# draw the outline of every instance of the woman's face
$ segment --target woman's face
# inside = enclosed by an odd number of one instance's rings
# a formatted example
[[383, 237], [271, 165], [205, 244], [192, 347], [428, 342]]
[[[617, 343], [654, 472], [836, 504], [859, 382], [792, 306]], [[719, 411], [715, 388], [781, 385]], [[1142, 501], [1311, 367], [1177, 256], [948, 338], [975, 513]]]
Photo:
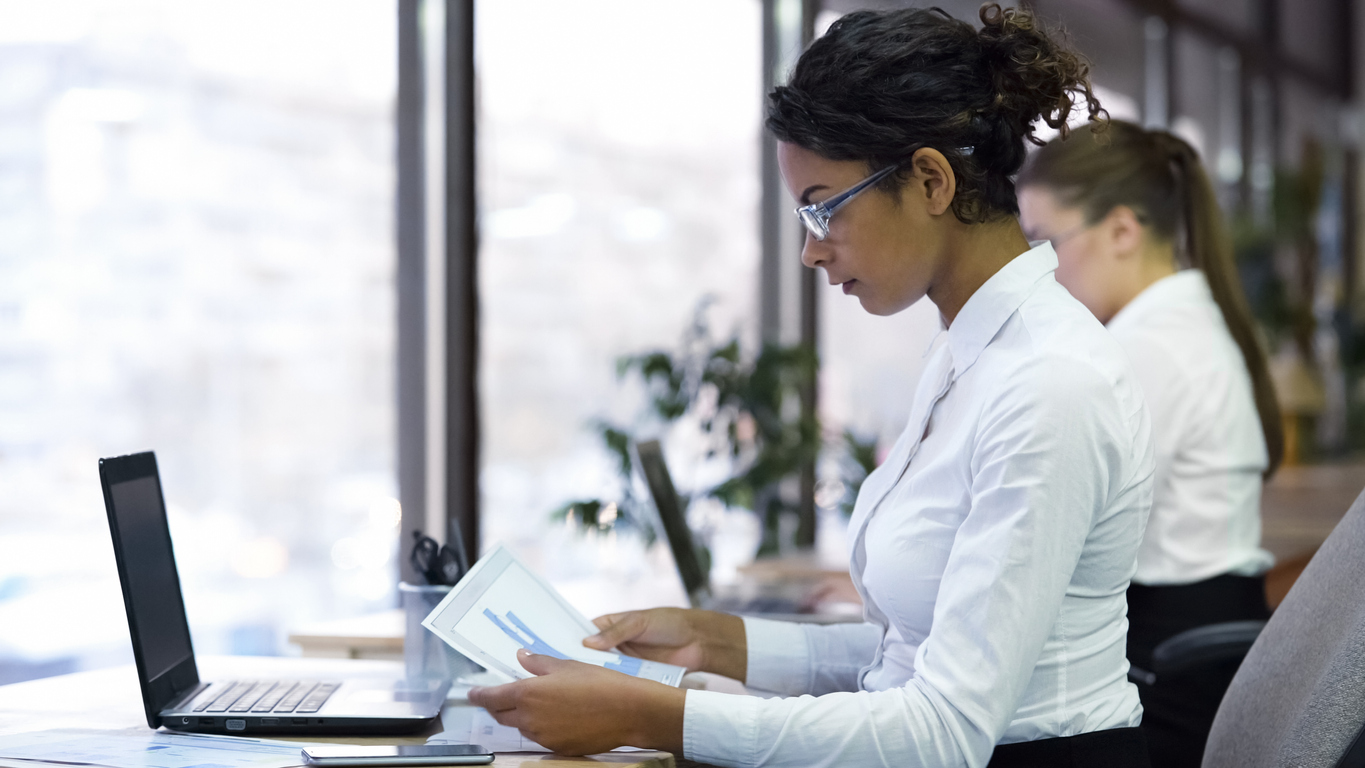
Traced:
[[[911, 195], [901, 194], [899, 202], [879, 189], [867, 189], [837, 210], [829, 222], [829, 234], [822, 242], [807, 233], [801, 261], [808, 267], [825, 269], [830, 285], [840, 285], [845, 293], [856, 296], [865, 310], [874, 315], [891, 315], [913, 304], [926, 294], [941, 263], [940, 246], [926, 206]], [[856, 161], [834, 161], [795, 145], [783, 142], [778, 145], [778, 164], [789, 192], [802, 205], [823, 201], [855, 185], [871, 173], [866, 164]]]
[[1089, 226], [1079, 208], [1063, 206], [1049, 189], [1037, 186], [1027, 186], [1017, 190], [1021, 225], [1030, 241], [1051, 240], [1058, 257], [1056, 280], [1103, 322], [1107, 322], [1124, 304], [1115, 297], [1115, 282], [1119, 275], [1119, 257], [1104, 221]]

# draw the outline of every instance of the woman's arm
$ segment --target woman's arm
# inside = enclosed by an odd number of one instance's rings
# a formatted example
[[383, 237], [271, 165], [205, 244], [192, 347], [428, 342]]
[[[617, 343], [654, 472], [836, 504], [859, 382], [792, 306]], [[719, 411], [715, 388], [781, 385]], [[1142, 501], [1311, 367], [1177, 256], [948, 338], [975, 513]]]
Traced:
[[665, 750], [681, 755], [683, 747], [683, 722], [686, 691], [581, 662], [533, 654], [522, 649], [517, 655], [524, 668], [538, 676], [495, 687], [470, 689], [469, 703], [486, 708], [499, 724], [517, 728], [524, 736], [558, 753], [568, 755], [597, 754], [624, 745]]
[[599, 650], [618, 649], [631, 656], [684, 666], [691, 671], [711, 672], [735, 679], [760, 690], [790, 695], [813, 694], [857, 689], [857, 673], [872, 660], [883, 635], [879, 627], [863, 624], [818, 625], [767, 620], [706, 611], [667, 608], [608, 615], [594, 620], [602, 632], [583, 641], [585, 646]]
[[[813, 626], [752, 619], [696, 610], [659, 609], [600, 617], [595, 623], [604, 630], [583, 643], [600, 650], [616, 648], [636, 656], [729, 676], [774, 691], [799, 693], [856, 686], [856, 672], [870, 660], [882, 633], [870, 625]], [[682, 752], [684, 714], [688, 692], [591, 665], [522, 652], [518, 656], [524, 668], [538, 676], [501, 686], [471, 690], [470, 703], [487, 708], [497, 721], [516, 728], [538, 743], [563, 754], [592, 754], [627, 745]], [[771, 648], [760, 650], [748, 644], [750, 637]]]
[[748, 646], [744, 621], [739, 617], [722, 613], [692, 609], [661, 608], [642, 611], [633, 611], [603, 616], [593, 620], [600, 632], [582, 641], [586, 647], [604, 651], [616, 649], [630, 656], [682, 666], [691, 671], [705, 671], [744, 681], [747, 675]]
[[788, 695], [815, 694], [857, 690], [859, 672], [872, 662], [884, 634], [879, 626], [863, 623], [845, 623], [829, 625], [775, 621], [745, 616], [744, 623], [749, 643], [746, 685], [757, 690]]
[[[536, 677], [494, 687], [472, 689], [469, 694], [470, 703], [486, 708], [499, 723], [518, 728], [525, 736], [561, 754], [578, 755], [603, 752], [626, 745], [682, 752], [685, 691], [585, 663], [532, 654], [523, 650], [518, 653], [519, 662]], [[641, 658], [683, 666], [692, 671], [708, 671], [743, 681], [747, 674], [747, 641], [744, 622], [739, 617], [707, 611], [666, 608], [607, 615], [594, 620], [600, 632], [584, 640], [584, 646], [604, 651], [614, 649]]]

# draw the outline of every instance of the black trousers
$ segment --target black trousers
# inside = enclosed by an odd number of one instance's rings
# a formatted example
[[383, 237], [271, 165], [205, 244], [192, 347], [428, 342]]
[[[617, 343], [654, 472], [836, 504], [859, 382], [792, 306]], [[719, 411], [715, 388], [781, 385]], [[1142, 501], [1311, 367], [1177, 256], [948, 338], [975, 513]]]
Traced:
[[[1270, 612], [1265, 599], [1264, 578], [1224, 575], [1187, 585], [1165, 586], [1131, 585], [1127, 593], [1129, 610], [1128, 658], [1134, 666], [1150, 671], [1153, 649], [1165, 639], [1191, 628], [1227, 621], [1267, 620]], [[1144, 711], [1142, 725], [1151, 753], [1152, 764], [1164, 768], [1199, 768], [1213, 718], [1240, 661], [1236, 660], [1181, 674], [1159, 677], [1154, 684], [1136, 683]]]
[[1001, 745], [997, 746], [986, 768], [1149, 768], [1154, 764], [1149, 761], [1148, 750], [1142, 730], [1138, 728], [1119, 728], [1087, 733], [1080, 735]]

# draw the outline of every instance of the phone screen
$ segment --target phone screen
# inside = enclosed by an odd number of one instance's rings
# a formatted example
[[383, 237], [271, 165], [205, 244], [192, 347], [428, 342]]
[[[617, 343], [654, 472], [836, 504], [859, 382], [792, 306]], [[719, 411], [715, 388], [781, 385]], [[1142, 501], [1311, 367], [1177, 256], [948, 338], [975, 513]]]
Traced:
[[[494, 756], [480, 745], [404, 745], [400, 746], [361, 746], [309, 747], [301, 750], [310, 764], [339, 766], [356, 765], [487, 764]], [[466, 758], [462, 760], [452, 760], [452, 758]]]

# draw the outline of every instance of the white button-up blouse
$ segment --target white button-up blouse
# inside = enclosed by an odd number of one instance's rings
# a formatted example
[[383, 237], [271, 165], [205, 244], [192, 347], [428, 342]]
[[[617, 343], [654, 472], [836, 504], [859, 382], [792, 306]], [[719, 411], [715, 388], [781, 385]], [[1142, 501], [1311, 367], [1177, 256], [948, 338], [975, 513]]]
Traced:
[[1096, 319], [1055, 281], [1056, 254], [1044, 243], [1017, 257], [978, 289], [940, 339], [914, 397], [909, 424], [884, 463], [865, 480], [850, 524], [851, 576], [866, 604], [864, 624], [819, 626], [746, 619], [749, 686], [795, 696], [769, 699], [693, 690], [685, 696], [684, 755], [696, 761], [735, 766], [985, 766], [996, 745], [1138, 725], [1142, 713], [1135, 688], [1126, 680], [1126, 594], [1151, 501], [1154, 451], [1144, 399], [1125, 355]]
[[1268, 466], [1268, 455], [1247, 366], [1212, 295], [1203, 271], [1191, 269], [1158, 280], [1123, 307], [1106, 326], [1128, 355], [1142, 387], [1153, 424], [1156, 465], [1152, 507], [1133, 581], [1148, 585], [1187, 584], [1223, 574], [1256, 575], [1273, 565], [1273, 556], [1260, 547], [1262, 474]]

